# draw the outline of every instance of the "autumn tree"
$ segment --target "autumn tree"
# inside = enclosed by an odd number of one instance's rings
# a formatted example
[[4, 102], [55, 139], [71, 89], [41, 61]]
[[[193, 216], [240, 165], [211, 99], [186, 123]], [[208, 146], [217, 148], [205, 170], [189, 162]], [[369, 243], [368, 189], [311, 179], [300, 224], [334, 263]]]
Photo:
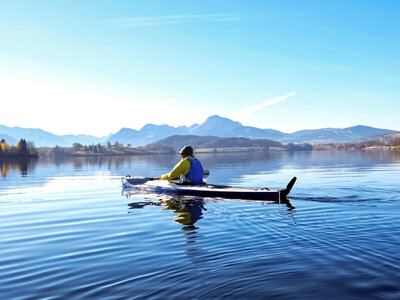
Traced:
[[10, 147], [8, 143], [3, 139], [0, 142], [0, 147], [3, 153], [9, 152], [8, 151]]

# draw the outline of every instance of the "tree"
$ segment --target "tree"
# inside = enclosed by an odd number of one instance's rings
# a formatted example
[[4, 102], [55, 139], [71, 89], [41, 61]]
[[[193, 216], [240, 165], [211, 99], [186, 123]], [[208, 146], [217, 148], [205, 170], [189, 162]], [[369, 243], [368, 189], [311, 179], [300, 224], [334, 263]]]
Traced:
[[2, 151], [3, 152], [5, 153], [6, 151], [7, 153], [10, 147], [8, 143], [3, 139], [0, 142], [0, 147]]
[[396, 147], [400, 147], [400, 138], [396, 138], [395, 141], [395, 145]]
[[29, 141], [27, 142], [27, 146], [28, 154], [31, 156], [38, 156], [38, 153], [36, 149], [35, 148], [34, 142], [33, 141]]
[[73, 143], [73, 146], [74, 150], [79, 150], [84, 146], [82, 144], [78, 143]]
[[28, 150], [27, 143], [25, 139], [20, 139], [20, 140], [17, 146], [18, 152], [19, 155], [26, 156], [28, 155]]

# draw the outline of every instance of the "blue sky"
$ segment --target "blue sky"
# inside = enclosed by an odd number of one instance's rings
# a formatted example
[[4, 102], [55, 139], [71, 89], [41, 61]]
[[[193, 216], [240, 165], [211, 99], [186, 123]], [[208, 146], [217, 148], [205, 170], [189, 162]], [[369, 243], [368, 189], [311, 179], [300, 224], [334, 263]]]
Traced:
[[1, 125], [39, 128], [58, 134], [81, 133], [101, 136], [117, 131], [122, 127], [139, 129], [147, 123], [166, 124], [177, 126], [203, 122], [208, 116], [216, 114], [234, 119], [246, 125], [277, 129], [285, 132], [324, 127], [346, 127], [360, 124], [400, 130], [399, 106], [400, 92], [400, 1], [187, 1], [0, 1], [0, 55]]

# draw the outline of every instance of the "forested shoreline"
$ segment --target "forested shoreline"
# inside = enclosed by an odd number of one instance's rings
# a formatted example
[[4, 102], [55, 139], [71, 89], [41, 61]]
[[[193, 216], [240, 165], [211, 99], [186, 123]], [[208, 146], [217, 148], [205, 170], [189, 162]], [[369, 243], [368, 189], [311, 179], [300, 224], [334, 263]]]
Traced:
[[3, 138], [0, 142], [0, 158], [19, 158], [42, 157], [91, 157], [137, 155], [171, 154], [177, 153], [182, 146], [189, 144], [193, 146], [197, 153], [208, 153], [277, 151], [348, 151], [381, 150], [389, 150], [400, 149], [400, 134], [393, 134], [395, 135], [381, 136], [358, 142], [346, 143], [332, 143], [313, 145], [305, 143], [303, 144], [283, 144], [275, 141], [259, 139], [254, 140], [245, 138], [226, 138], [212, 137], [190, 136], [173, 136], [145, 146], [132, 147], [130, 144], [124, 145], [118, 142], [102, 144], [83, 145], [79, 143], [75, 143], [70, 147], [59, 147], [61, 146], [35, 148], [34, 143], [21, 138], [15, 145], [9, 145]]
[[0, 142], [0, 158], [21, 158], [34, 157], [38, 157], [38, 152], [36, 148], [34, 146], [32, 142], [28, 142], [24, 139], [20, 139], [19, 143], [18, 141], [15, 146], [9, 145], [3, 138]]
[[400, 149], [400, 134], [397, 133], [392, 135], [382, 136], [372, 138], [358, 142], [346, 143], [334, 143], [314, 145], [312, 150], [319, 151], [348, 151], [371, 150], [393, 150]]
[[117, 142], [112, 145], [109, 141], [106, 145], [102, 145], [99, 143], [96, 145], [83, 145], [79, 143], [75, 143], [70, 147], [61, 147], [57, 146], [52, 148], [48, 147], [38, 148], [39, 156], [44, 157], [69, 157], [74, 156], [78, 157], [91, 156], [112, 156], [135, 155], [141, 155], [162, 154], [175, 153], [172, 149], [168, 147], [154, 148], [146, 146], [140, 147], [131, 147], [129, 144], [125, 146]]

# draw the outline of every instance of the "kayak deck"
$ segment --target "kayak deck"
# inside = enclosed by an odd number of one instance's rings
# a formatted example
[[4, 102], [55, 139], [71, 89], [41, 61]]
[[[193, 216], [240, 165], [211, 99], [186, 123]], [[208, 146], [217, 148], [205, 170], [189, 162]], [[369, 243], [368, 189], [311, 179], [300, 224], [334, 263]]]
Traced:
[[122, 182], [123, 188], [142, 192], [151, 193], [172, 195], [185, 196], [193, 196], [204, 197], [237, 199], [258, 200], [265, 200], [280, 201], [287, 196], [296, 179], [295, 176], [285, 189], [279, 190], [239, 188], [220, 185], [207, 184], [207, 183], [194, 185], [180, 184], [163, 180], [150, 180], [143, 178], [122, 177]]

